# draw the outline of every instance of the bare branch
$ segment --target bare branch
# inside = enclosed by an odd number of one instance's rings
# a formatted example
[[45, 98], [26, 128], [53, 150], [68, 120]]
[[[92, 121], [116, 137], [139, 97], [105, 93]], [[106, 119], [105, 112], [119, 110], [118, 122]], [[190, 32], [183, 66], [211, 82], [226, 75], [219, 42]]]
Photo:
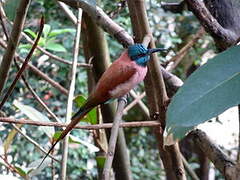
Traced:
[[[7, 123], [21, 124], [39, 126], [44, 126], [63, 127], [67, 127], [68, 124], [63, 123], [51, 122], [42, 122], [34, 121], [26, 119], [17, 119], [4, 117], [0, 117], [0, 122]], [[120, 127], [125, 128], [144, 127], [152, 127], [159, 126], [160, 124], [159, 122], [155, 121], [135, 121], [133, 122], [124, 122], [120, 123]], [[103, 123], [105, 124], [89, 125], [78, 125], [73, 128], [75, 129], [79, 129], [92, 130], [103, 129], [112, 128], [112, 123]]]
[[219, 23], [212, 15], [206, 7], [202, 0], [186, 0], [187, 3], [189, 8], [199, 20], [201, 24], [210, 35], [214, 38], [216, 42], [219, 42], [217, 44], [221, 50], [223, 50], [232, 45], [233, 45], [238, 38], [238, 35], [234, 32], [228, 29], [223, 28]]
[[129, 45], [134, 43], [132, 37], [121, 27], [112, 20], [100, 7], [89, 4], [87, 1], [77, 0], [58, 0], [67, 4], [72, 7], [77, 8], [82, 8], [95, 22], [95, 23], [99, 25], [106, 31], [110, 34], [114, 36], [124, 47], [127, 47]]
[[111, 130], [111, 134], [109, 142], [108, 150], [107, 155], [105, 162], [103, 171], [101, 180], [110, 180], [110, 172], [114, 155], [115, 151], [116, 144], [118, 132], [119, 126], [120, 128], [120, 123], [122, 118], [124, 106], [126, 105], [127, 101], [124, 96], [123, 98], [119, 98], [118, 105], [115, 117], [113, 122], [113, 126]]
[[[42, 146], [40, 145], [35, 141], [27, 135], [21, 131], [21, 129], [16, 126], [17, 125], [12, 124], [13, 126], [16, 130], [17, 131], [26, 139], [31, 143], [38, 149], [44, 153], [45, 154], [47, 154], [47, 152], [44, 148], [40, 147]], [[48, 156], [57, 162], [61, 163], [60, 162], [60, 161], [53, 156], [51, 155]]]
[[198, 129], [190, 132], [189, 136], [191, 136], [192, 137], [194, 142], [202, 151], [212, 162], [219, 171], [224, 175], [226, 179], [233, 179], [231, 178], [234, 174], [231, 173], [235, 170], [235, 164], [216, 144], [212, 142], [206, 134], [206, 133]]
[[[72, 114], [72, 110], [74, 94], [76, 77], [77, 69], [77, 63], [79, 52], [79, 46], [81, 30], [82, 11], [81, 9], [78, 9], [77, 27], [76, 32], [74, 46], [73, 56], [73, 60], [71, 72], [71, 79], [68, 97], [67, 103], [66, 118], [66, 123], [70, 123], [71, 121]], [[63, 143], [63, 149], [61, 167], [61, 179], [64, 180], [66, 179], [67, 165], [68, 153], [69, 135], [68, 135], [64, 138]]]
[[17, 82], [20, 78], [25, 69], [26, 69], [27, 65], [31, 58], [33, 54], [34, 50], [35, 50], [42, 33], [44, 25], [44, 18], [42, 17], [41, 19], [39, 31], [36, 39], [29, 53], [25, 59], [23, 64], [22, 66], [17, 73], [15, 78], [11, 85], [7, 91], [3, 99], [0, 104], [0, 109], [2, 108], [4, 104], [7, 100], [8, 98], [11, 94]]
[[20, 37], [20, 34], [23, 28], [25, 20], [27, 13], [28, 8], [30, 4], [31, 0], [21, 0], [17, 9], [16, 15], [15, 17], [12, 31], [10, 35], [6, 51], [3, 57], [0, 67], [0, 96], [3, 89], [5, 83], [7, 79], [9, 70], [15, 53], [17, 45], [18, 45]]

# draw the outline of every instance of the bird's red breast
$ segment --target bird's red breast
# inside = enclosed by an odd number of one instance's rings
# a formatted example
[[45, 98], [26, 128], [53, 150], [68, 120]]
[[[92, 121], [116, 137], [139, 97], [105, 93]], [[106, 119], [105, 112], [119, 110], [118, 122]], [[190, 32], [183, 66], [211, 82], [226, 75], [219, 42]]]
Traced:
[[143, 80], [147, 72], [147, 67], [144, 67], [139, 65], [134, 62], [136, 61], [132, 61], [128, 55], [127, 51], [124, 51], [118, 59], [112, 63], [112, 64], [104, 73], [98, 82], [94, 91], [89, 97], [89, 101], [91, 101], [91, 105], [94, 101], [94, 104], [98, 104], [103, 103], [110, 99], [111, 98], [117, 98], [126, 94], [127, 93], [139, 83]]

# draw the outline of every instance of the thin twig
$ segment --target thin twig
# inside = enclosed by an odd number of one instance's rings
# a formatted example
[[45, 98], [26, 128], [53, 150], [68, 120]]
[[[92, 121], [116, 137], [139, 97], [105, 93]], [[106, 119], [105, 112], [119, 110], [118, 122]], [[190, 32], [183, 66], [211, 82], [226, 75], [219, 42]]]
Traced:
[[[12, 125], [16, 130], [17, 131], [26, 139], [31, 143], [37, 148], [45, 154], [47, 154], [47, 152], [44, 148], [40, 147], [42, 146], [40, 145], [30, 137], [21, 131], [21, 129], [19, 129], [16, 125], [12, 124]], [[57, 162], [61, 163], [60, 162], [60, 161], [53, 156], [51, 155], [48, 156]]]
[[149, 117], [150, 115], [149, 116], [149, 111], [147, 107], [142, 101], [141, 99], [143, 99], [146, 95], [146, 93], [144, 92], [140, 95], [139, 96], [133, 91], [135, 90], [131, 90], [129, 94], [135, 99], [130, 103], [130, 104], [125, 107], [124, 112], [125, 113], [126, 113], [133, 107], [137, 104], [138, 104], [143, 113], [144, 113], [145, 117]]
[[[177, 66], [185, 56], [190, 49], [204, 34], [205, 32], [202, 26], [198, 31], [185, 46], [178, 51], [179, 52], [166, 63], [170, 65], [166, 68], [166, 69], [171, 72], [171, 71], [177, 67]], [[169, 64], [171, 62], [173, 62], [173, 64]]]
[[102, 176], [102, 180], [109, 180], [110, 178], [110, 173], [113, 159], [115, 151], [116, 144], [118, 132], [119, 126], [120, 128], [120, 123], [122, 118], [124, 106], [126, 105], [127, 101], [125, 97], [121, 97], [120, 99], [119, 97], [118, 105], [116, 113], [116, 115], [113, 122], [113, 126], [111, 130], [111, 134], [109, 142], [108, 150], [107, 155], [105, 162], [103, 171]]
[[[76, 77], [77, 69], [77, 63], [79, 52], [79, 44], [80, 40], [81, 28], [82, 10], [80, 9], [78, 9], [78, 17], [77, 28], [75, 38], [74, 50], [73, 55], [73, 59], [71, 75], [71, 79], [68, 97], [67, 106], [66, 119], [66, 123], [68, 123], [71, 121], [72, 111], [73, 102]], [[68, 149], [69, 139], [67, 134], [63, 141], [63, 149], [61, 167], [61, 180], [65, 180], [66, 178], [67, 167]]]
[[8, 98], [11, 94], [17, 82], [26, 68], [28, 63], [30, 60], [41, 36], [43, 30], [44, 24], [44, 19], [42, 16], [40, 23], [39, 33], [38, 34], [34, 44], [33, 45], [23, 64], [19, 71], [18, 71], [16, 76], [14, 80], [9, 88], [6, 93], [3, 99], [0, 104], [0, 109], [2, 108], [4, 104], [7, 100]]
[[193, 179], [191, 180], [200, 180], [196, 174], [192, 169], [183, 155], [181, 154], [182, 159], [184, 167], [189, 176]]
[[14, 21], [14, 22], [11, 34], [10, 33], [10, 38], [8, 42], [7, 48], [4, 55], [3, 56], [0, 66], [0, 95], [1, 95], [3, 88], [7, 79], [9, 70], [18, 44], [20, 39], [20, 34], [23, 28], [29, 5], [30, 5], [31, 0], [21, 0], [17, 9], [16, 15]]
[[76, 17], [70, 9], [65, 3], [57, 1], [57, 3], [62, 9], [68, 17], [73, 23], [74, 24], [76, 25], [77, 23], [77, 18]]
[[[52, 79], [47, 75], [45, 74], [36, 67], [30, 63], [27, 64], [27, 65], [32, 72], [33, 72], [40, 77], [46, 81], [58, 90], [64, 95], [67, 95], [68, 93], [67, 89], [66, 89], [63, 87], [57, 82]], [[6, 49], [7, 46], [6, 45], [5, 41], [0, 38], [0, 46], [1, 46]], [[23, 63], [24, 61], [24, 59], [20, 57], [16, 52], [15, 54], [15, 58], [19, 61]]]
[[[27, 81], [25, 77], [25, 76], [22, 75], [22, 79], [24, 83], [27, 88], [31, 93], [35, 99], [49, 114], [56, 122], [61, 122], [61, 121], [48, 107], [37, 94], [33, 89], [32, 87]], [[14, 61], [17, 66], [18, 66], [16, 62]]]
[[[52, 122], [34, 121], [26, 119], [17, 119], [5, 117], [0, 117], [0, 122], [7, 123], [21, 124], [39, 126], [44, 126], [63, 127], [67, 127], [68, 124], [62, 123]], [[120, 123], [120, 127], [125, 128], [144, 127], [155, 127], [160, 125], [161, 124], [157, 121], [136, 121], [132, 122], [124, 122]], [[112, 123], [103, 123], [105, 124], [87, 125], [77, 125], [73, 128], [76, 129], [95, 130], [99, 129], [103, 129], [112, 128]]]

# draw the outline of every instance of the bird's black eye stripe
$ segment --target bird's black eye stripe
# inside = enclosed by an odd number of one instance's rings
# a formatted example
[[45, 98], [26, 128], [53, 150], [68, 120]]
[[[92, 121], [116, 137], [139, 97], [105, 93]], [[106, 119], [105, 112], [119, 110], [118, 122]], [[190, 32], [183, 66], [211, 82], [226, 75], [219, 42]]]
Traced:
[[146, 56], [147, 55], [143, 53], [138, 55], [132, 56], [131, 55], [131, 59], [135, 60], [136, 59]]

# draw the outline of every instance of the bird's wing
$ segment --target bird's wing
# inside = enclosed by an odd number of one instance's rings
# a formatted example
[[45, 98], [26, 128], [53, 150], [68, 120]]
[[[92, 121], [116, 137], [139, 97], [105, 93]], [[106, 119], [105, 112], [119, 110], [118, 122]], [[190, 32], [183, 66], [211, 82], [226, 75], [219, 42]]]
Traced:
[[98, 82], [96, 86], [96, 88], [90, 96], [89, 101], [91, 101], [91, 105], [95, 100], [95, 103], [101, 104], [107, 101], [111, 98], [112, 98], [109, 92], [113, 90], [118, 86], [128, 81], [137, 71], [132, 65], [125, 62], [117, 61], [118, 62], [114, 62], [104, 73]]

